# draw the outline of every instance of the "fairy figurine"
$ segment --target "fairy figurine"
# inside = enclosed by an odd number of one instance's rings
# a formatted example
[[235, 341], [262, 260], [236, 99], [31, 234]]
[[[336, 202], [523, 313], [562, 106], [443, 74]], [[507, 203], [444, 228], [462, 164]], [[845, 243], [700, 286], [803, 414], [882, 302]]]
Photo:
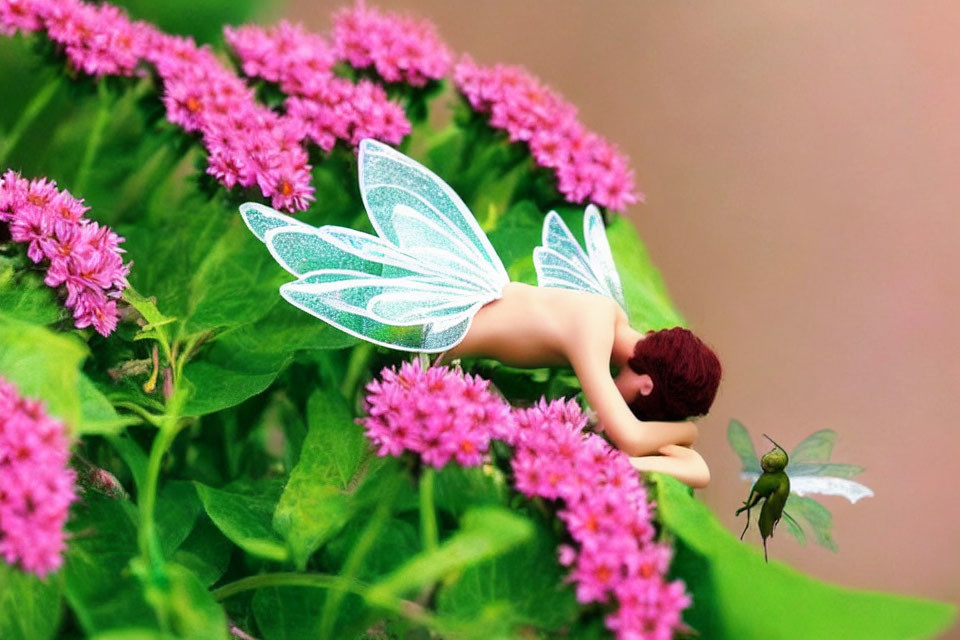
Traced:
[[[701, 456], [690, 447], [697, 441], [698, 427], [685, 419], [705, 414], [714, 400], [722, 369], [714, 352], [689, 331], [680, 327], [643, 334], [629, 327], [621, 286], [598, 209], [590, 204], [584, 213], [585, 252], [556, 212], [545, 216], [541, 245], [533, 251], [539, 286], [512, 282], [495, 250], [460, 197], [438, 176], [412, 159], [374, 140], [364, 139], [358, 148], [359, 191], [376, 236], [339, 226], [313, 227], [260, 204], [246, 203], [239, 207], [246, 224], [282, 267], [298, 278], [280, 287], [280, 295], [290, 303], [353, 336], [389, 348], [426, 353], [443, 353], [445, 357], [484, 356], [518, 367], [572, 366], [601, 427], [639, 470], [669, 473], [690, 486], [701, 487], [709, 483], [709, 471]], [[611, 376], [611, 364], [620, 370]]]

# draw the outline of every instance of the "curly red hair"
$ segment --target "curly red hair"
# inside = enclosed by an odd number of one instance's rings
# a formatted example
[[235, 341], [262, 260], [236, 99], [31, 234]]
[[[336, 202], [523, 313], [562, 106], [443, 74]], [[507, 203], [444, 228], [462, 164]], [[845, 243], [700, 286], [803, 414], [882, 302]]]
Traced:
[[677, 421], [706, 414], [714, 401], [722, 372], [720, 361], [714, 351], [687, 329], [677, 327], [670, 329], [650, 332], [636, 344], [633, 355], [626, 363], [637, 374], [647, 374], [653, 379], [653, 389], [649, 395], [639, 394], [629, 405], [635, 416], [643, 421]]

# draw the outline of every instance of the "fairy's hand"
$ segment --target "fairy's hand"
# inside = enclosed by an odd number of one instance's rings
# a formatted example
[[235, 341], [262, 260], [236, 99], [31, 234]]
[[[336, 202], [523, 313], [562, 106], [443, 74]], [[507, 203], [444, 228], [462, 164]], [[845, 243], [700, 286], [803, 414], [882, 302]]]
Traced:
[[710, 482], [710, 470], [701, 456], [691, 448], [677, 445], [670, 444], [659, 448], [660, 455], [631, 457], [630, 461], [633, 467], [642, 472], [658, 472], [667, 474], [694, 488], [703, 488]]

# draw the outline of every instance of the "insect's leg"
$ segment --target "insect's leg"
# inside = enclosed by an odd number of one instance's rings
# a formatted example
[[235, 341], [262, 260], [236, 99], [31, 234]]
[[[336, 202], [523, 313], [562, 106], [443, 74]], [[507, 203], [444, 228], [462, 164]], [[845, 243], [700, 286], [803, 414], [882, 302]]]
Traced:
[[766, 542], [766, 538], [763, 538], [764, 558], [766, 563], [767, 561], [768, 563], [767, 547]]
[[743, 506], [736, 511], [734, 515], [739, 515], [742, 511], [747, 510], [749, 515], [749, 509], [753, 508], [759, 501], [763, 497], [758, 491], [751, 490], [748, 500], [744, 501]]

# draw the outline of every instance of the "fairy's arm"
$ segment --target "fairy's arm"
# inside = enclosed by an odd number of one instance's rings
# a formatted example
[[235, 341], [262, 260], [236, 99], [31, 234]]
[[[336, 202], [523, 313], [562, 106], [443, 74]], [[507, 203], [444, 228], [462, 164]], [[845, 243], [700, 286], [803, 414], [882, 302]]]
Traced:
[[701, 488], [706, 487], [710, 480], [710, 474], [709, 469], [701, 456], [691, 448], [677, 445], [667, 445], [659, 449], [660, 455], [631, 457], [630, 462], [637, 470], [645, 472], [658, 472], [671, 475], [690, 487]]
[[579, 380], [587, 400], [598, 416], [601, 425], [619, 449], [632, 456], [641, 456], [655, 454], [665, 445], [691, 445], [697, 440], [698, 428], [690, 422], [644, 422], [637, 419], [627, 405], [610, 374], [609, 359], [613, 343], [612, 332], [594, 331], [584, 331], [578, 338], [576, 347], [569, 355], [570, 362]]

